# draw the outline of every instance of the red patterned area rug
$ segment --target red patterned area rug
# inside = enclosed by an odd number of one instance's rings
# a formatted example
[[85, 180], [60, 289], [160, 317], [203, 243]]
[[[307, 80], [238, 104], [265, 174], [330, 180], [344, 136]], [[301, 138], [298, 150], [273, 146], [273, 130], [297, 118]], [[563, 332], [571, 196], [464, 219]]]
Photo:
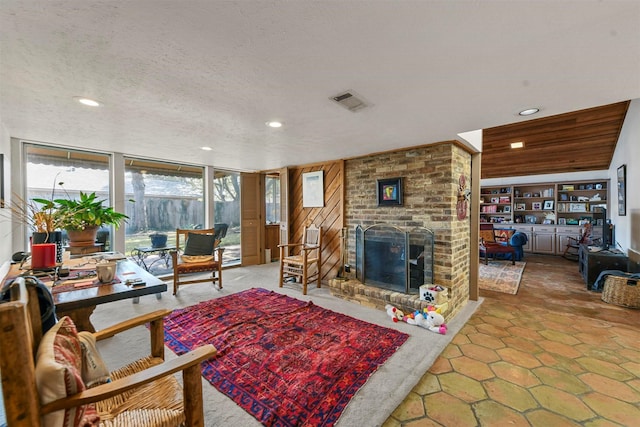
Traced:
[[204, 302], [174, 312], [165, 319], [165, 343], [178, 355], [206, 343], [214, 344], [219, 356], [203, 363], [203, 376], [215, 387], [266, 426], [333, 426], [352, 397], [374, 372], [408, 339], [408, 335], [395, 330], [375, 325], [280, 294], [260, 288], [255, 288]]

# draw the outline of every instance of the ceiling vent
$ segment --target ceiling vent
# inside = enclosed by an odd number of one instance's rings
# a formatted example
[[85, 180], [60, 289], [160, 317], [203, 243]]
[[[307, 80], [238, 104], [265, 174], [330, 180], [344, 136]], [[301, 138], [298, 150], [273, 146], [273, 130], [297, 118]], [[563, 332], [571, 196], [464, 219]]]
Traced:
[[358, 96], [352, 91], [347, 91], [329, 98], [334, 101], [343, 107], [353, 112], [359, 111], [367, 106], [364, 100]]

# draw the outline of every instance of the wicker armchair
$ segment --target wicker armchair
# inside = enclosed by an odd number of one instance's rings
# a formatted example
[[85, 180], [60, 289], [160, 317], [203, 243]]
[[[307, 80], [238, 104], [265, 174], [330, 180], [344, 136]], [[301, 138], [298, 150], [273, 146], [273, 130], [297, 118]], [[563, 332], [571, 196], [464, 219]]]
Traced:
[[[0, 304], [0, 365], [5, 408], [8, 425], [12, 427], [31, 427], [43, 425], [43, 417], [62, 412], [76, 414], [71, 422], [78, 418], [78, 413], [85, 414], [89, 412], [100, 417], [100, 426], [199, 426], [204, 426], [200, 362], [216, 355], [216, 349], [211, 345], [206, 345], [172, 360], [164, 361], [164, 341], [163, 318], [171, 311], [161, 310], [134, 318], [93, 334], [97, 341], [111, 337], [120, 332], [149, 323], [151, 347], [150, 355], [110, 374], [111, 381], [91, 388], [80, 387], [82, 391], [42, 404], [43, 392], [37, 367], [42, 361], [40, 342], [47, 342], [54, 327], [43, 338], [38, 299], [35, 288], [25, 285], [24, 279], [16, 279], [10, 290], [10, 301]], [[53, 385], [68, 392], [69, 384], [66, 379], [70, 370], [68, 366], [64, 381]], [[75, 328], [69, 318], [63, 318], [57, 323], [70, 326], [65, 329], [75, 332]], [[182, 371], [183, 389], [173, 374]], [[53, 361], [58, 363], [59, 352]]]

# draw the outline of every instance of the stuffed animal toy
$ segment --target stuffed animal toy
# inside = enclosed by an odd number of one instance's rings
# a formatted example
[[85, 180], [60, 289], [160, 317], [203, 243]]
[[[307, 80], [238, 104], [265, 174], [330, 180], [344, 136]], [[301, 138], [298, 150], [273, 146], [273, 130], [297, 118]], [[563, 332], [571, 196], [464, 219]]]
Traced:
[[397, 322], [403, 320], [405, 316], [403, 312], [395, 307], [389, 304], [388, 303], [385, 307], [387, 313], [391, 318], [393, 322]]
[[415, 314], [414, 319], [407, 320], [407, 323], [419, 326], [429, 330], [433, 332], [438, 333], [443, 335], [446, 334], [447, 330], [446, 324], [444, 322], [444, 317], [440, 314], [435, 311], [427, 311], [426, 313], [418, 312]]

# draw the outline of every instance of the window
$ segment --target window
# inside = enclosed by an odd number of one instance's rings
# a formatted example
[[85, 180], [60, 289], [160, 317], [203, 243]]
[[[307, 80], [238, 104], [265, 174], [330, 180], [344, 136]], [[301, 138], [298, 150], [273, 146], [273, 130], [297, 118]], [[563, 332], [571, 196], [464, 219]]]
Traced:
[[280, 217], [280, 179], [278, 175], [273, 176], [267, 174], [265, 182], [265, 194], [266, 216], [266, 224], [275, 224], [279, 223]]
[[220, 170], [215, 170], [213, 183], [214, 199], [214, 228], [219, 224], [227, 224], [227, 232], [220, 245], [225, 248], [223, 262], [224, 266], [241, 263], [240, 224], [241, 217], [240, 210], [240, 173], [236, 172]]
[[126, 225], [125, 234], [125, 244], [127, 255], [136, 247], [146, 247], [151, 246], [150, 234], [162, 233], [167, 235], [167, 245], [175, 245], [175, 228], [203, 228], [205, 224], [203, 167], [190, 166], [125, 157], [125, 199], [131, 199], [135, 202], [127, 206], [129, 219]]
[[[77, 199], [81, 190], [85, 193], [95, 192], [99, 199], [106, 200], [105, 205], [110, 205], [111, 196], [110, 179], [110, 155], [76, 150], [72, 150], [28, 143], [24, 145], [26, 196], [27, 201], [36, 198], [55, 199], [66, 198]], [[111, 230], [103, 230], [105, 249], [109, 250], [111, 246]]]

